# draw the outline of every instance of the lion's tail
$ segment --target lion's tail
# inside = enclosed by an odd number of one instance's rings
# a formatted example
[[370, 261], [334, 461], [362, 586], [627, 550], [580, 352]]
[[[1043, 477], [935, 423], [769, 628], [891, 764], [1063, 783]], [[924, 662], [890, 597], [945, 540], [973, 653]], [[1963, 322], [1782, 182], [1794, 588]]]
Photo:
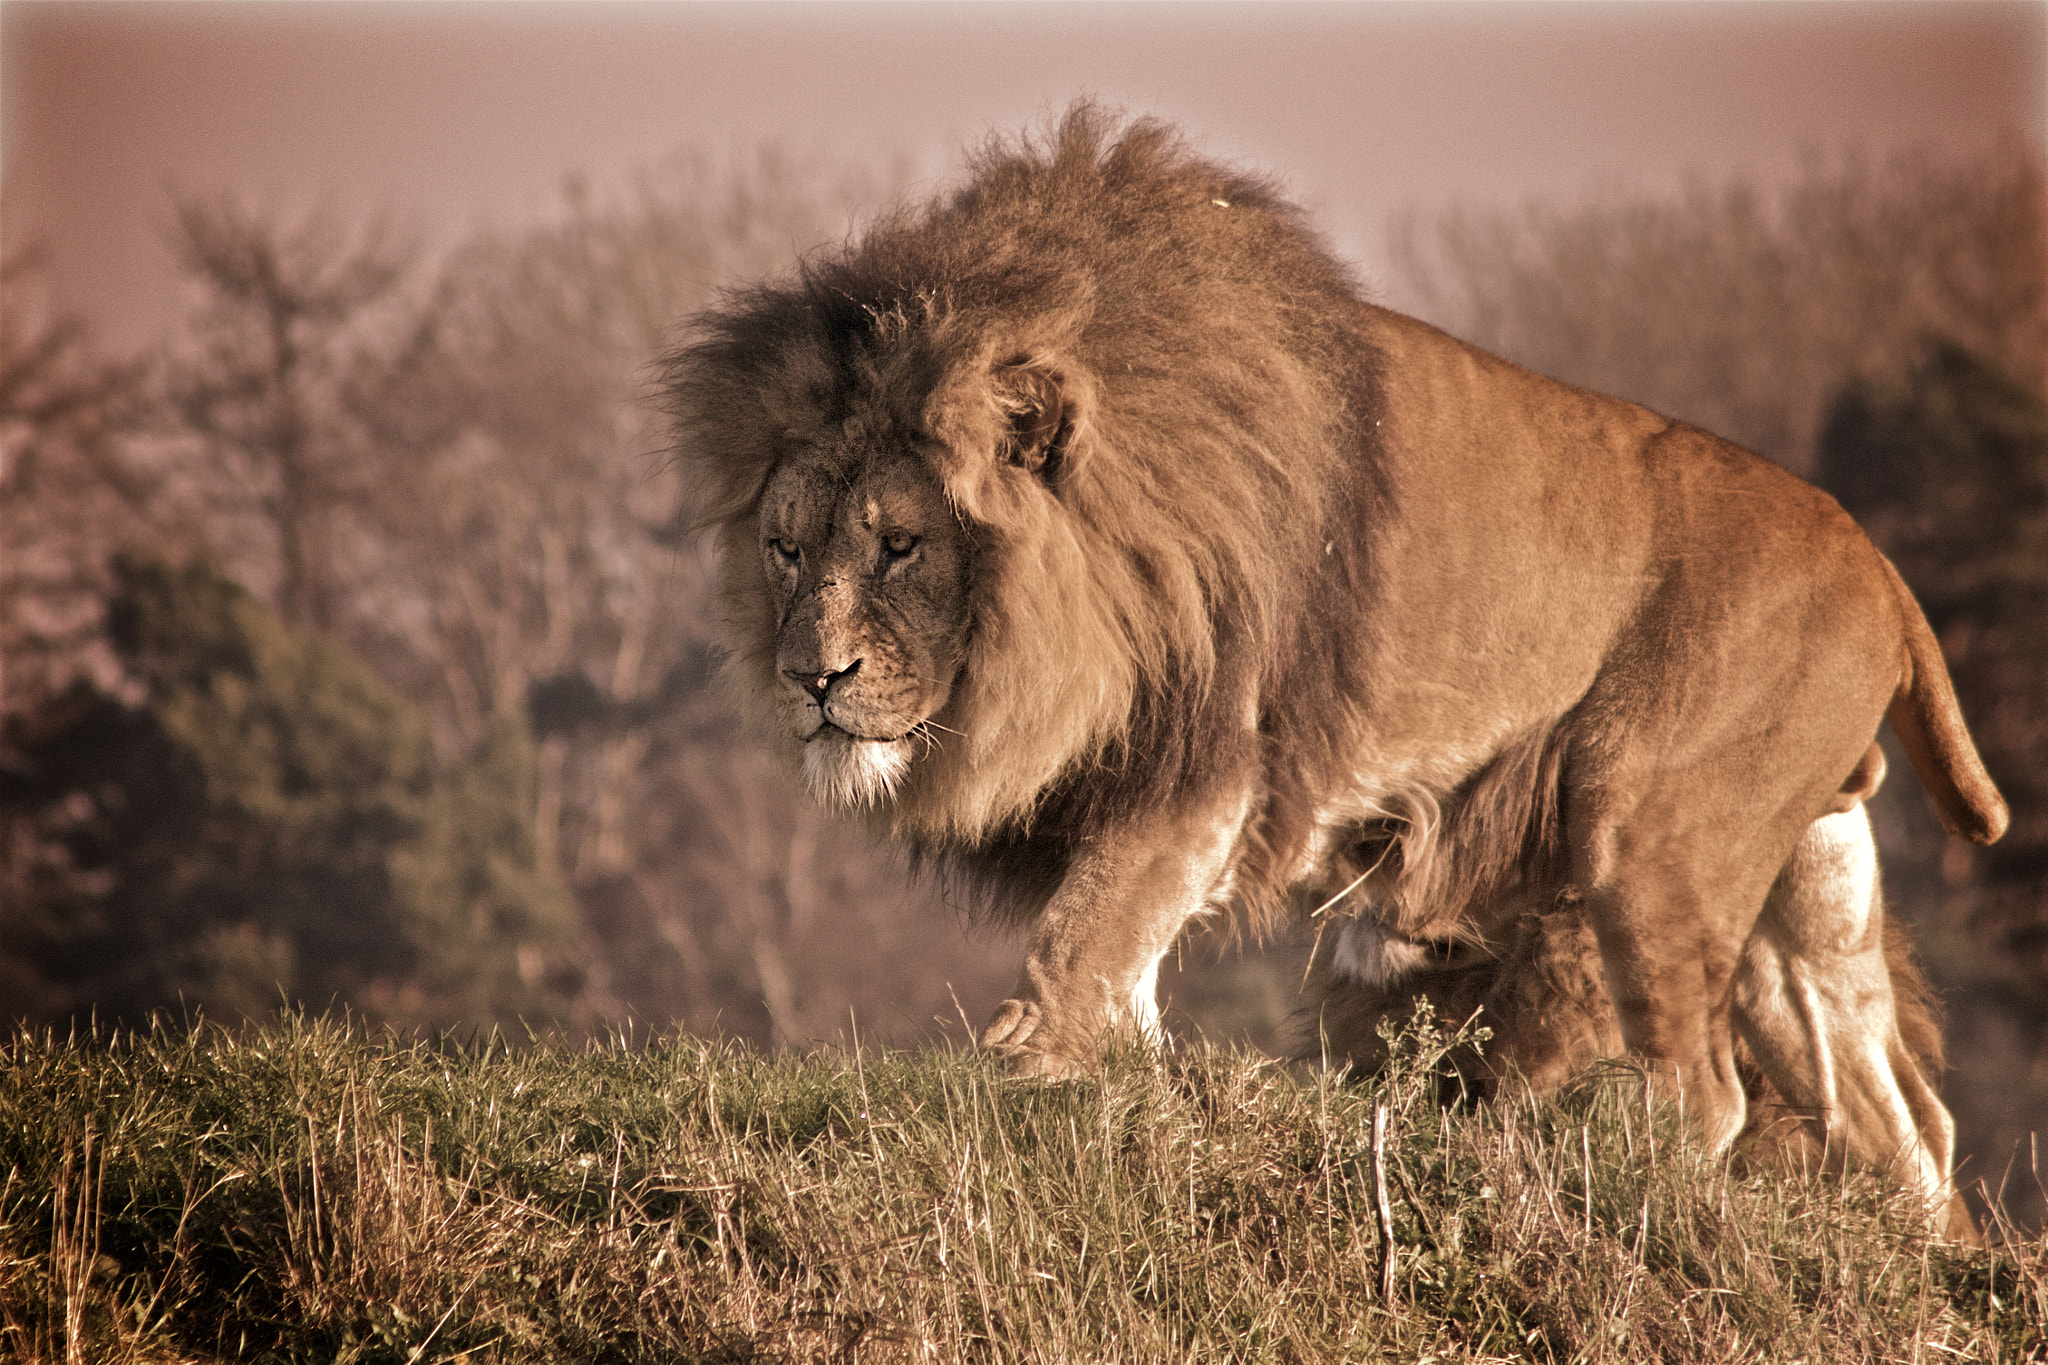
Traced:
[[1898, 686], [1885, 714], [1936, 806], [1943, 824], [1951, 833], [1977, 844], [1991, 844], [2005, 832], [2009, 822], [2008, 808], [1983, 765], [1961, 715], [1940, 647], [1918, 604], [1888, 558], [1882, 558], [1901, 609], [1905, 634], [1905, 654]]

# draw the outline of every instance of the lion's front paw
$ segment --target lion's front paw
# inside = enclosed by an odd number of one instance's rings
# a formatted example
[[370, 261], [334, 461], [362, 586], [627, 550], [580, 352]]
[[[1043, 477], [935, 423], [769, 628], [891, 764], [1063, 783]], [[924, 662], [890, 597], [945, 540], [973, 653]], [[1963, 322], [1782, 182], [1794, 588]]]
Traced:
[[1037, 1002], [1011, 998], [1002, 1003], [980, 1037], [982, 1047], [1001, 1049], [1023, 1048], [1037, 1032], [1044, 1019], [1044, 1011]]
[[1052, 1046], [1052, 1030], [1046, 1026], [1047, 1018], [1044, 1007], [1037, 1002], [1012, 998], [1003, 1002], [980, 1037], [980, 1045], [1006, 1054], [1010, 1072], [1017, 1076], [1059, 1080], [1075, 1074], [1080, 1070], [1079, 1060]]

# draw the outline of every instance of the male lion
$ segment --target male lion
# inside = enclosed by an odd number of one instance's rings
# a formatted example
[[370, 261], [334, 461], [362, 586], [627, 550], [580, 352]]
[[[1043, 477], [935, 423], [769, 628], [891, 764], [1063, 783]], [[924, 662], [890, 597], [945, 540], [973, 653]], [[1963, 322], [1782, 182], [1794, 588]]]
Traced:
[[[1377, 928], [1404, 942], [1456, 937], [1508, 906], [1570, 905], [1592, 933], [1622, 1040], [1724, 1147], [1746, 1122], [1736, 1055], [1737, 988], [1795, 1013], [1810, 1005], [1809, 978], [1748, 948], [1773, 885], [1829, 813], [1845, 813], [1873, 734], [1888, 716], [1953, 832], [1988, 843], [2007, 820], [1961, 721], [1936, 642], [1898, 576], [1831, 498], [1768, 462], [1641, 407], [1555, 383], [1372, 304], [1271, 184], [1194, 156], [1165, 125], [1114, 122], [1083, 104], [1043, 144], [993, 147], [964, 188], [705, 312], [667, 377], [681, 452], [720, 543], [719, 607], [738, 683], [816, 797], [864, 817], [1036, 926], [1019, 984], [982, 1035], [1023, 1073], [1062, 1075], [1083, 1064], [1111, 1025], [1156, 1029], [1155, 967], [1193, 915], [1235, 907], [1256, 930], [1290, 904], [1319, 904], [1351, 883]], [[1870, 1040], [1872, 1009], [1808, 1012], [1809, 1065], [1785, 1068], [1789, 1087]]]

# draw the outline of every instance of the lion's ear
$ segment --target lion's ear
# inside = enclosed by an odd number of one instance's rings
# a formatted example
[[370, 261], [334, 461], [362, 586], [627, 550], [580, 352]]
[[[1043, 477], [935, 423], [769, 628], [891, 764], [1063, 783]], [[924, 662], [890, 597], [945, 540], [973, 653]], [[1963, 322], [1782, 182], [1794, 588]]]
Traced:
[[1059, 376], [1046, 367], [1029, 361], [999, 366], [993, 376], [994, 399], [1008, 422], [998, 444], [997, 457], [1008, 464], [1036, 473], [1049, 482], [1058, 477], [1071, 427], [1069, 408]]

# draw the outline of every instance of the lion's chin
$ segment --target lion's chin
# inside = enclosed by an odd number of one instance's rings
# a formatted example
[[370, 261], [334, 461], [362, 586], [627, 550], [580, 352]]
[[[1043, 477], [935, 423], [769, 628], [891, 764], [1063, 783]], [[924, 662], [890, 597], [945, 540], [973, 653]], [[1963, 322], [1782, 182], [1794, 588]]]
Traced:
[[907, 740], [872, 740], [856, 738], [828, 725], [805, 743], [802, 769], [804, 780], [815, 798], [828, 805], [849, 810], [875, 807], [891, 798], [911, 761], [911, 748]]

